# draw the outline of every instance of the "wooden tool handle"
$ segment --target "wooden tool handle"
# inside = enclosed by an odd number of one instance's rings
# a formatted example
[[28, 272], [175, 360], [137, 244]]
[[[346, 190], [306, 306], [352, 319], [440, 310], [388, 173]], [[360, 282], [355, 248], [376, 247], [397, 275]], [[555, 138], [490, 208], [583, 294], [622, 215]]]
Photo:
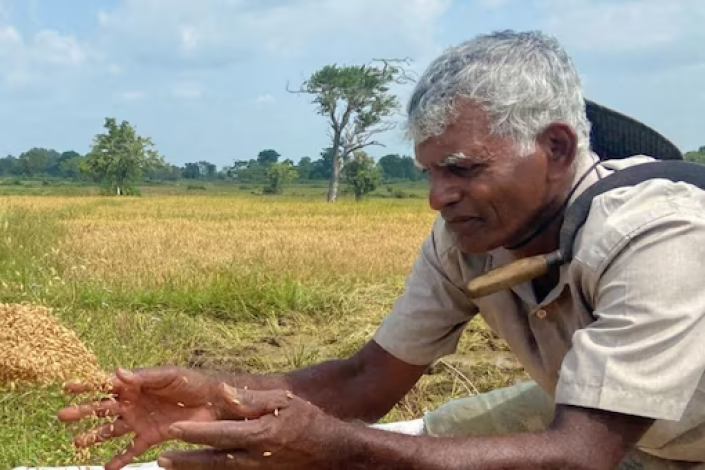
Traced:
[[470, 298], [477, 298], [486, 296], [543, 275], [547, 273], [549, 264], [548, 258], [544, 255], [537, 256], [518, 260], [510, 264], [492, 270], [468, 283], [468, 289]]

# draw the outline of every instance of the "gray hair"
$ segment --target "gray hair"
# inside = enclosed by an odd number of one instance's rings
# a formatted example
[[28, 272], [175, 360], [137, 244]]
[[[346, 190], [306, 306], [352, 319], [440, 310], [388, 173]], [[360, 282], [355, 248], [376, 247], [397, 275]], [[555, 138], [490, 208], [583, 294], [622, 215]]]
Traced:
[[578, 140], [578, 157], [589, 152], [590, 123], [587, 119], [581, 81], [572, 61], [556, 39], [537, 32], [516, 32], [508, 30], [478, 37], [446, 50], [432, 62], [416, 84], [407, 107], [407, 136], [415, 142], [420, 142], [442, 133], [457, 111], [455, 107], [458, 98], [466, 98], [476, 103], [488, 112], [493, 122], [491, 133], [511, 137], [522, 156], [535, 151], [535, 138], [549, 123], [560, 121], [568, 124], [576, 131]]

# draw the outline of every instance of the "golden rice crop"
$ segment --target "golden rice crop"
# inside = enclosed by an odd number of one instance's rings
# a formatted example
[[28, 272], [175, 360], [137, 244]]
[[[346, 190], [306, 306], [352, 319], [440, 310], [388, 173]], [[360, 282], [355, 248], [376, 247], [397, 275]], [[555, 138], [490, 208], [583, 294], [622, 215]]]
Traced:
[[161, 197], [150, 199], [117, 201], [100, 205], [67, 221], [68, 234], [60, 248], [65, 264], [73, 267], [72, 275], [76, 280], [93, 279], [123, 282], [142, 287], [152, 286], [168, 279], [189, 279], [214, 268], [245, 269], [255, 267], [280, 273], [288, 273], [301, 280], [316, 280], [336, 278], [357, 278], [378, 282], [405, 275], [433, 221], [433, 215], [424, 201], [371, 201], [367, 203], [342, 202], [334, 204], [283, 199], [236, 197], [229, 198], [207, 197], [197, 198]]

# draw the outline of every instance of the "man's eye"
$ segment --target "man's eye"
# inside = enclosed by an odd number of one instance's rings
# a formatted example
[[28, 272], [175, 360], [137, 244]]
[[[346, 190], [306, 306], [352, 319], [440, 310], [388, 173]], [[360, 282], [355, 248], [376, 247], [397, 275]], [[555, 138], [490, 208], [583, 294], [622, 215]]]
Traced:
[[465, 176], [469, 176], [475, 173], [478, 169], [478, 165], [466, 166], [449, 165], [447, 168], [450, 173], [456, 176], [460, 176], [461, 177]]

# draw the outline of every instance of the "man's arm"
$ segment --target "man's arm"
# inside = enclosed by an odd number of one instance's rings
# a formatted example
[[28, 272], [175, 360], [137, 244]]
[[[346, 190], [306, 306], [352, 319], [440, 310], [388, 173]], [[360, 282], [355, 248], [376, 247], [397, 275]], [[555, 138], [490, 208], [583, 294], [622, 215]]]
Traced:
[[622, 415], [604, 411], [558, 405], [554, 422], [546, 431], [493, 437], [467, 437], [445, 438], [410, 436], [350, 425], [341, 428], [341, 435], [336, 441], [341, 443], [340, 455], [345, 455], [340, 465], [331, 467], [342, 470], [369, 468], [392, 470], [481, 470], [530, 469], [583, 470], [609, 470], [614, 469], [654, 421], [643, 417]]
[[[452, 262], [443, 262], [448, 253], [448, 243], [439, 224], [425, 240], [406, 282], [406, 288], [371, 340], [359, 351], [348, 359], [328, 361], [309, 367], [287, 373], [263, 376], [255, 375], [220, 378], [230, 385], [260, 390], [273, 389], [288, 389], [334, 416], [346, 420], [376, 421], [383, 416], [409, 391], [435, 359], [454, 351], [464, 326], [478, 313], [478, 309], [459, 286], [462, 277], [459, 267]], [[477, 265], [483, 264], [485, 260], [476, 260]]]
[[288, 390], [300, 397], [316, 405], [328, 413], [342, 420], [359, 420], [367, 422], [375, 422], [389, 411], [402, 398], [406, 395], [426, 370], [427, 366], [412, 365], [398, 359], [387, 352], [372, 340], [351, 357], [343, 359], [327, 361], [304, 368], [281, 374], [255, 375], [243, 374], [231, 375], [217, 374], [217, 379], [239, 388], [246, 387], [253, 390], [270, 390], [275, 389]]

